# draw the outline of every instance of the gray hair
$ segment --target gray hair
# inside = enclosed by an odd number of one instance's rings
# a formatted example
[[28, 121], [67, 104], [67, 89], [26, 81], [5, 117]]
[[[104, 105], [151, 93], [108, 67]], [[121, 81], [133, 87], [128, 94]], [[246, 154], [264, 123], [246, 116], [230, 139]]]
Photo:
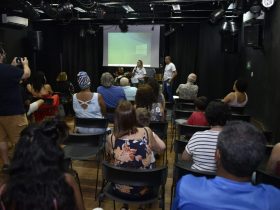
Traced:
[[101, 81], [101, 85], [105, 87], [111, 87], [113, 85], [114, 79], [112, 75], [108, 72], [106, 72], [102, 74], [100, 81]]

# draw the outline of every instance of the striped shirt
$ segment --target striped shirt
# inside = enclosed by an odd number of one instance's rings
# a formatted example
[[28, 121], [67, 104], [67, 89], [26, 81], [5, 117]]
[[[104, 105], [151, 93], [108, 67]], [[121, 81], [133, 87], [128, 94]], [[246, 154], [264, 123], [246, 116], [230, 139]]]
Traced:
[[216, 166], [215, 155], [217, 143], [218, 136], [220, 131], [207, 130], [205, 131], [196, 132], [191, 138], [185, 148], [186, 152], [191, 155], [193, 160], [192, 169], [195, 169], [203, 171], [215, 172], [216, 170]]

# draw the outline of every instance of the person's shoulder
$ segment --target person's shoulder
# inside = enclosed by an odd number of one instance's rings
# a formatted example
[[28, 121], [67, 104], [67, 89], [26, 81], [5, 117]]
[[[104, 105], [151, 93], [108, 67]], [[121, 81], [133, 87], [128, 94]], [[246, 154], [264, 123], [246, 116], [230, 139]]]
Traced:
[[75, 179], [74, 178], [71, 174], [67, 173], [64, 174], [64, 175], [66, 183], [70, 186], [73, 187], [76, 183]]
[[181, 185], [188, 186], [185, 188], [188, 188], [189, 190], [196, 189], [200, 188], [198, 187], [203, 185], [203, 183], [207, 181], [207, 178], [203, 176], [199, 177], [189, 174], [184, 176], [183, 176], [180, 181]]

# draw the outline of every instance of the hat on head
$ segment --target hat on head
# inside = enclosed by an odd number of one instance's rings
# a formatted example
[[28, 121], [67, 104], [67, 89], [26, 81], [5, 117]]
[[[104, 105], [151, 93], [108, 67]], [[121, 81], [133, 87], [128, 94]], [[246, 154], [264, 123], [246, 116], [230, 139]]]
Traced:
[[192, 73], [188, 75], [188, 81], [192, 82], [196, 82], [197, 77], [196, 74]]
[[85, 89], [90, 87], [91, 83], [90, 79], [87, 73], [88, 72], [80, 71], [77, 75], [77, 80], [78, 84], [81, 89]]

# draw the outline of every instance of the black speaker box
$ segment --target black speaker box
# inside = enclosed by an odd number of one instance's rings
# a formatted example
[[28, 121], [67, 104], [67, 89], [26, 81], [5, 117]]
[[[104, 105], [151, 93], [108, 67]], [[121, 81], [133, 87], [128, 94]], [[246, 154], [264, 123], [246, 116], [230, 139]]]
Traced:
[[229, 53], [234, 53], [238, 52], [238, 34], [224, 33], [222, 34], [221, 35], [221, 48], [222, 52]]
[[43, 46], [43, 38], [42, 31], [34, 31], [30, 32], [29, 36], [30, 44], [33, 50], [39, 51], [42, 50]]
[[244, 37], [245, 45], [251, 47], [258, 48], [262, 48], [263, 44], [263, 25], [259, 23], [251, 23], [249, 24], [245, 24], [244, 27]]

